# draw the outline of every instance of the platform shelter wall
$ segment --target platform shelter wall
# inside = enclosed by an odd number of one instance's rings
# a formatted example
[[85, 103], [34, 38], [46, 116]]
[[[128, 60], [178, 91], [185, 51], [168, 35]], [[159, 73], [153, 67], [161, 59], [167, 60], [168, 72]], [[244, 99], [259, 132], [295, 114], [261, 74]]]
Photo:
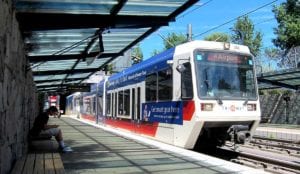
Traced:
[[28, 68], [28, 63], [25, 56], [24, 43], [19, 28], [18, 22], [15, 15], [15, 11], [12, 3], [16, 1], [8, 0], [0, 0], [0, 173], [5, 174], [9, 172], [15, 160], [19, 158], [27, 152], [28, 147], [27, 138], [28, 132], [38, 111], [37, 102], [37, 94], [35, 94], [35, 86], [33, 79], [32, 72]]

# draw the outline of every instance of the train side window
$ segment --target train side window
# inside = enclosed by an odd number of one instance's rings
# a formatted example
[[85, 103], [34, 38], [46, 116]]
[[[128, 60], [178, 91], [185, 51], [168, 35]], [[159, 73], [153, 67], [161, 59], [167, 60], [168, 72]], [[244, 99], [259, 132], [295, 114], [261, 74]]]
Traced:
[[123, 111], [124, 109], [123, 108], [124, 104], [123, 103], [123, 91], [119, 91], [118, 94], [118, 115], [123, 115]]
[[158, 99], [161, 100], [172, 100], [172, 96], [173, 90], [172, 86], [173, 86], [172, 74], [172, 70], [170, 67], [169, 69], [161, 71], [158, 72]]
[[156, 101], [157, 99], [157, 74], [155, 73], [153, 74], [147, 75], [146, 78], [146, 101]]
[[192, 79], [191, 64], [188, 62], [183, 64], [186, 69], [185, 71], [181, 73], [181, 98], [184, 99], [192, 99], [193, 97], [193, 86]]
[[128, 89], [126, 90], [124, 90], [124, 96], [123, 98], [124, 100], [123, 104], [124, 102], [123, 107], [124, 105], [123, 111], [123, 115], [129, 116], [130, 112], [130, 90]]

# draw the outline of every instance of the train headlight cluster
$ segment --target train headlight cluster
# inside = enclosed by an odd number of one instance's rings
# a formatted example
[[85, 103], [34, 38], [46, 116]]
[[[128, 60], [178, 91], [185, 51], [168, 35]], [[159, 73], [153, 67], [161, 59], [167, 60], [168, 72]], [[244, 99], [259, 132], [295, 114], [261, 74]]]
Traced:
[[201, 111], [212, 111], [213, 109], [213, 104], [211, 103], [201, 103]]
[[247, 111], [256, 111], [256, 104], [247, 104]]

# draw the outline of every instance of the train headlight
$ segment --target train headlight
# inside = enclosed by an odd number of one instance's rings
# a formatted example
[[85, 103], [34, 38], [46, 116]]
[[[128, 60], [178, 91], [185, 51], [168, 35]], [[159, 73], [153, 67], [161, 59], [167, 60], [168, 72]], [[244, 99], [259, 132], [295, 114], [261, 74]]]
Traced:
[[213, 109], [213, 104], [211, 103], [201, 103], [201, 111], [212, 111]]
[[223, 44], [224, 48], [224, 50], [229, 50], [230, 48], [230, 43], [224, 42], [224, 46]]
[[247, 111], [256, 111], [256, 104], [247, 104]]

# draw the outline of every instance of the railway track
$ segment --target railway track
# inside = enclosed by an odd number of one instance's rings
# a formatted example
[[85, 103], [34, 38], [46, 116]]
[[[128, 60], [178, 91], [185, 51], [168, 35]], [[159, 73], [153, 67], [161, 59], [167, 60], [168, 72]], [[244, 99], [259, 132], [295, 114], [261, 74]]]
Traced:
[[296, 144], [300, 144], [300, 141], [296, 142], [296, 141], [287, 140], [281, 139], [269, 138], [258, 136], [254, 136], [251, 138], [261, 140], [266, 140], [279, 142], [283, 143]]
[[251, 142], [244, 145], [235, 145], [229, 142], [224, 146], [217, 148], [216, 151], [206, 151], [201, 153], [203, 153], [234, 162], [243, 165], [263, 170], [269, 172], [281, 174], [300, 174], [300, 149], [299, 144], [293, 142], [280, 140], [278, 141], [271, 139], [264, 139], [259, 137], [255, 137]]
[[259, 137], [255, 136], [247, 145], [244, 146], [250, 146], [258, 148], [263, 150], [270, 151], [275, 151], [273, 152], [288, 154], [292, 156], [299, 157], [300, 159], [300, 143], [291, 141], [274, 139]]
[[[217, 157], [220, 157], [224, 159], [229, 160], [233, 162], [251, 167], [265, 170], [266, 171], [274, 173], [287, 174], [296, 174], [300, 173], [300, 163], [288, 161], [281, 159], [275, 158], [258, 153], [255, 154], [243, 151], [235, 150], [227, 146], [216, 149], [218, 150], [217, 151]], [[232, 159], [227, 159], [230, 158]]]

